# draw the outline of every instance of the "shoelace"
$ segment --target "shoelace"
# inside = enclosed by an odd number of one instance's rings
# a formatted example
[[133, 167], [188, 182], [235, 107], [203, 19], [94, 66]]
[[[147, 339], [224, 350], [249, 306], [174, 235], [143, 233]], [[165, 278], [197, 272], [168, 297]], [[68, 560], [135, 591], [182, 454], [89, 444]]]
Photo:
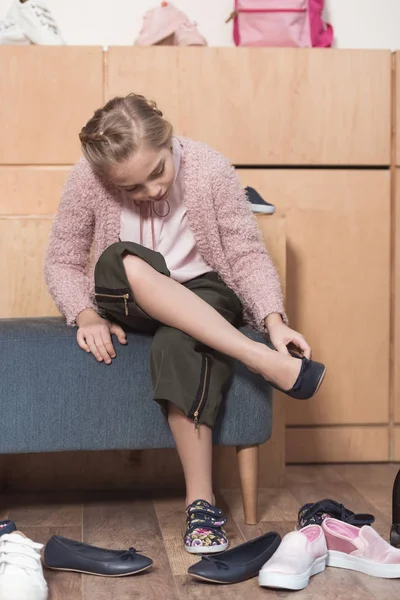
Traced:
[[227, 570], [229, 569], [229, 565], [223, 561], [215, 557], [207, 555], [203, 555], [205, 556], [202, 556], [202, 560], [205, 560], [211, 562], [216, 565], [218, 569], [222, 570]]
[[132, 560], [136, 558], [136, 554], [139, 552], [141, 552], [140, 550], [136, 550], [134, 547], [130, 547], [126, 552], [121, 555], [121, 559], [124, 560]]
[[3, 31], [10, 28], [15, 26], [16, 24], [15, 20], [7, 19], [6, 20], [0, 21], [0, 31]]
[[48, 27], [56, 33], [59, 31], [54, 19], [49, 9], [41, 4], [39, 3], [33, 2], [32, 7], [35, 13], [38, 17], [40, 22], [43, 26]]

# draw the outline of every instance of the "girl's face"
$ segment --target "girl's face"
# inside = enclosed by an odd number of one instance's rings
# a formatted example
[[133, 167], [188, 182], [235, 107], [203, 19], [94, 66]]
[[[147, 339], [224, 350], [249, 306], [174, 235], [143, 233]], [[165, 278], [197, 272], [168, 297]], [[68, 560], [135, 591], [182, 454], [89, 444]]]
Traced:
[[165, 199], [173, 184], [175, 176], [175, 171], [172, 150], [170, 146], [159, 149], [151, 148], [147, 146], [142, 146], [132, 157], [120, 165], [113, 165], [109, 170], [107, 174], [110, 180], [131, 199], [136, 202], [157, 201]]

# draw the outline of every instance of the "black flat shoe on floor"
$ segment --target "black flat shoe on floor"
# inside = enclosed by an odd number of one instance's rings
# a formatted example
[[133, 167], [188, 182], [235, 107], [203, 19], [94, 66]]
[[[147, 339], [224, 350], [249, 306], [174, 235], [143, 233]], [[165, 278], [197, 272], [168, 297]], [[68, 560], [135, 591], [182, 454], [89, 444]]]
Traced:
[[293, 357], [301, 360], [302, 362], [300, 372], [294, 386], [288, 390], [284, 390], [271, 382], [272, 387], [294, 399], [305, 400], [309, 399], [317, 393], [324, 379], [326, 372], [326, 367], [320, 363], [303, 357], [296, 353], [290, 351], [290, 353]]
[[214, 583], [227, 584], [237, 583], [257, 576], [262, 567], [272, 556], [277, 549], [281, 541], [279, 534], [275, 532], [270, 532], [251, 541], [242, 544], [232, 549], [214, 556], [203, 556], [201, 561], [191, 566], [188, 570], [189, 575], [197, 579]]
[[132, 575], [142, 572], [150, 568], [154, 564], [152, 560], [142, 555], [138, 554], [134, 548], [124, 551], [103, 549], [103, 548], [92, 546], [60, 536], [53, 536], [46, 545], [44, 553], [44, 562], [45, 566], [51, 569], [69, 571], [109, 577], [120, 577]]

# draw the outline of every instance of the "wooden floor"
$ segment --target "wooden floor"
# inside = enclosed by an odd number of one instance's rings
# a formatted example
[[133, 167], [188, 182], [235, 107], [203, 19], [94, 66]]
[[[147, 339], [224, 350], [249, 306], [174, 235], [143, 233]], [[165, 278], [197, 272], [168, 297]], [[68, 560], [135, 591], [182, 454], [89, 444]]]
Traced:
[[[123, 549], [134, 546], [154, 560], [154, 570], [139, 576], [120, 579], [110, 579], [78, 574], [46, 571], [45, 575], [49, 583], [51, 600], [195, 600], [199, 599], [248, 600], [287, 598], [293, 593], [259, 589], [256, 579], [232, 586], [221, 586], [197, 583], [187, 576], [187, 568], [195, 561], [182, 547], [182, 537], [184, 530], [183, 497], [136, 497], [131, 494], [105, 495], [97, 492], [91, 496], [86, 493], [79, 496], [2, 495], [0, 502], [0, 518], [12, 518], [26, 535], [44, 544], [52, 535], [57, 534], [104, 547]], [[294, 528], [298, 508], [304, 503], [328, 497], [340, 501], [356, 512], [370, 512], [376, 515], [376, 528], [387, 540], [391, 523], [391, 489], [399, 465], [344, 465], [338, 466], [304, 466], [288, 467], [285, 485], [279, 489], [261, 489], [260, 494], [260, 523], [256, 526], [244, 525], [240, 494], [236, 491], [222, 491], [217, 497], [218, 503], [227, 511], [229, 518], [227, 529], [232, 546], [274, 529], [283, 535]], [[330, 568], [313, 578], [307, 589], [295, 594], [296, 600], [398, 600], [400, 592], [400, 581], [377, 579], [353, 572]]]

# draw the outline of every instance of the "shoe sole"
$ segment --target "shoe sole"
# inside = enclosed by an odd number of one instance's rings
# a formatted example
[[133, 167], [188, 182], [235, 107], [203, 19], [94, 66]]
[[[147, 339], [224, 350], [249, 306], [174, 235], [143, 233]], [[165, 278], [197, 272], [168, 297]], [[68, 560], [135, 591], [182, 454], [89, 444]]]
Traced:
[[229, 543], [225, 544], [223, 544], [218, 546], [200, 547], [189, 547], [185, 546], [186, 551], [190, 553], [191, 554], [211, 554], [224, 552], [229, 546]]
[[135, 575], [143, 572], [150, 569], [154, 565], [150, 565], [139, 570], [133, 571], [133, 572], [116, 575], [108, 575], [91, 572], [76, 569], [60, 568], [51, 567], [44, 563], [43, 563], [46, 568], [50, 570], [62, 571], [73, 572], [84, 574], [97, 576], [102, 577], [106, 577], [117, 578]]
[[222, 581], [204, 577], [196, 574], [189, 573], [190, 576], [195, 579], [211, 583], [223, 585], [227, 585], [239, 583], [243, 581], [245, 581], [254, 577], [254, 575], [251, 575], [242, 579], [231, 581]]
[[292, 590], [300, 590], [306, 588], [311, 577], [324, 571], [326, 567], [327, 555], [326, 555], [314, 561], [308, 570], [299, 574], [291, 574], [268, 572], [260, 572], [259, 577], [259, 585], [263, 587]]
[[393, 579], [400, 578], [400, 564], [381, 564], [368, 560], [350, 555], [337, 551], [329, 551], [328, 553], [327, 566], [357, 571], [374, 577]]
[[325, 378], [326, 373], [326, 369], [325, 367], [323, 372], [324, 373], [322, 373], [316, 389], [313, 395], [316, 395], [320, 388]]

